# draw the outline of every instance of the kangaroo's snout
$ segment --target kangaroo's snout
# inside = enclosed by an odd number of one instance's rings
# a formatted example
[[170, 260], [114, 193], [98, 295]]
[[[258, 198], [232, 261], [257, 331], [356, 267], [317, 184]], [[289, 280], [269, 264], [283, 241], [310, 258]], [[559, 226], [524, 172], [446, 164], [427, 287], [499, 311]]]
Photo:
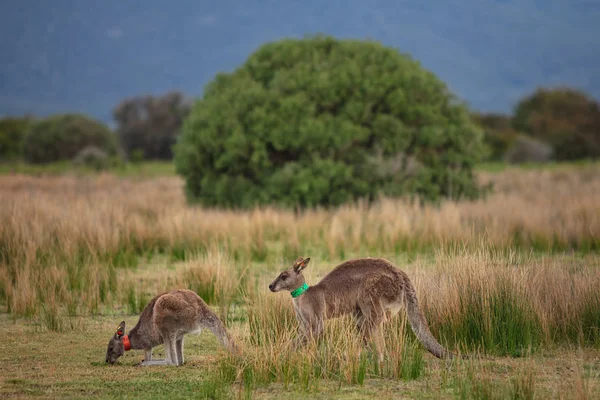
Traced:
[[268, 286], [271, 291], [274, 292], [274, 284], [272, 283], [270, 284], [268, 285], [270, 286]]

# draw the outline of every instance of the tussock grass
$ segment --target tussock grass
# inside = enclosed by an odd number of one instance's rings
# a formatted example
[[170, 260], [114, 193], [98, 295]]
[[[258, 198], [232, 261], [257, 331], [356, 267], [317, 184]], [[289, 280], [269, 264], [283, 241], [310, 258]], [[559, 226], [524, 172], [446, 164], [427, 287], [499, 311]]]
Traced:
[[599, 334], [600, 330], [600, 262], [596, 256], [577, 258], [567, 256], [541, 257], [514, 254], [507, 256], [483, 247], [479, 252], [458, 251], [450, 252], [441, 251], [437, 254], [433, 270], [426, 273], [419, 271], [418, 280], [418, 291], [424, 295], [424, 307], [431, 323], [433, 332], [450, 343], [470, 349], [478, 349], [489, 354], [519, 356], [543, 346], [568, 343], [586, 346], [600, 346]]
[[248, 269], [236, 264], [230, 254], [218, 249], [214, 249], [196, 257], [186, 264], [178, 278], [178, 287], [184, 287], [193, 290], [209, 304], [218, 306], [219, 316], [227, 326], [230, 319], [231, 308], [236, 303], [243, 303], [244, 288], [248, 285]]
[[560, 393], [560, 398], [572, 398], [580, 400], [589, 400], [594, 398], [594, 393], [600, 383], [600, 370], [592, 372], [591, 368], [586, 371], [581, 364], [577, 364], [573, 369], [572, 377], [570, 386], [565, 390], [565, 393]]
[[138, 256], [155, 252], [169, 254], [177, 261], [215, 246], [230, 252], [236, 260], [272, 261], [283, 255], [305, 251], [330, 259], [342, 259], [354, 253], [395, 253], [455, 245], [476, 247], [482, 235], [495, 247], [518, 246], [543, 250], [597, 250], [600, 243], [597, 236], [600, 229], [600, 166], [593, 165], [571, 171], [512, 171], [480, 175], [483, 182], [494, 181], [498, 191], [486, 200], [474, 202], [443, 202], [439, 207], [418, 205], [404, 201], [384, 199], [370, 207], [360, 202], [328, 211], [318, 210], [296, 213], [267, 208], [244, 212], [210, 210], [186, 205], [181, 181], [174, 177], [145, 180], [122, 179], [106, 174], [83, 177], [62, 177], [0, 176], [0, 261], [10, 266], [28, 261], [33, 262], [80, 260], [84, 262], [94, 260], [117, 266], [135, 266]]
[[223, 301], [230, 302], [239, 295], [237, 293], [238, 287], [243, 286], [244, 278], [244, 273], [231, 258], [228, 253], [218, 250], [206, 252], [186, 264], [182, 272], [182, 283], [186, 283], [189, 288], [195, 291], [209, 304], [218, 304]]
[[275, 382], [283, 384], [284, 388], [292, 388], [304, 391], [318, 390], [321, 380], [338, 382], [338, 384], [363, 385], [366, 379], [378, 377], [409, 381], [419, 378], [424, 370], [423, 355], [417, 344], [406, 335], [406, 318], [395, 318], [391, 324], [387, 325], [384, 333], [388, 347], [387, 357], [382, 365], [378, 363], [376, 353], [368, 346], [364, 345], [350, 317], [329, 320], [319, 341], [310, 342], [300, 350], [296, 346], [298, 335], [298, 327], [289, 298], [263, 292], [259, 292], [246, 299], [248, 306], [248, 323], [241, 335], [246, 344], [242, 358], [236, 358], [224, 353], [219, 360], [215, 379], [231, 383], [238, 381], [242, 382], [246, 390], [251, 391]]

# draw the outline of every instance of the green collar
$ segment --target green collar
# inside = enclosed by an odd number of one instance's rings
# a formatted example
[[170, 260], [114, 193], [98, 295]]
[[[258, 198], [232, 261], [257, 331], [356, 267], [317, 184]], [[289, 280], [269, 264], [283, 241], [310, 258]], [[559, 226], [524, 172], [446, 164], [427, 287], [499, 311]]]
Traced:
[[309, 287], [305, 282], [302, 286], [292, 291], [291, 290], [291, 295], [294, 299], [295, 298], [299, 296], [305, 292]]

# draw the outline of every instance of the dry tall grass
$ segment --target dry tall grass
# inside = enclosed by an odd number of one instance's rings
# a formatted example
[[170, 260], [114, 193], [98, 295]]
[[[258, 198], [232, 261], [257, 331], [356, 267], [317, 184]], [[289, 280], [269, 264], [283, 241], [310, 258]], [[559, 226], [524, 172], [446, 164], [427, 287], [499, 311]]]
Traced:
[[[244, 292], [256, 290], [256, 278], [265, 267], [300, 254], [323, 260], [340, 260], [357, 255], [395, 255], [406, 251], [463, 248], [472, 251], [481, 247], [509, 250], [517, 247], [544, 250], [576, 249], [594, 251], [600, 248], [597, 235], [600, 230], [600, 165], [551, 170], [513, 170], [480, 176], [483, 181], [494, 180], [498, 189], [489, 199], [475, 202], [444, 202], [438, 207], [422, 207], [402, 201], [385, 199], [370, 208], [362, 204], [349, 205], [333, 210], [315, 210], [298, 214], [271, 208], [242, 212], [210, 210], [186, 205], [181, 180], [173, 176], [148, 180], [122, 179], [107, 174], [82, 177], [62, 177], [0, 176], [0, 303], [14, 315], [46, 314], [51, 319], [64, 308], [70, 314], [103, 312], [103, 307], [127, 306], [130, 312], [139, 312], [153, 292], [177, 285], [191, 286], [222, 306], [223, 315], [227, 315], [229, 305]], [[584, 309], [573, 312], [579, 301], [592, 306], [585, 318], [597, 316], [596, 300], [589, 285], [595, 281], [592, 276], [578, 276], [547, 265], [499, 275], [510, 294], [503, 293], [499, 282], [497, 292], [487, 295], [486, 279], [493, 267], [481, 262], [469, 269], [452, 271], [454, 279], [463, 279], [463, 285], [448, 283], [441, 297], [456, 310], [483, 309], [507, 296], [517, 302], [523, 297], [540, 318], [541, 339], [576, 335], [567, 315], [582, 315]], [[186, 260], [188, 269], [179, 270], [171, 278], [145, 284], [142, 278], [124, 279], [139, 263], [145, 264], [157, 252], [168, 258], [157, 268], [165, 270], [166, 262]], [[427, 304], [434, 323], [451, 340], [473, 336], [486, 327], [469, 327], [443, 309]], [[557, 282], [573, 300], [567, 305], [555, 291], [533, 292], [537, 288], [548, 288]], [[466, 286], [476, 294], [468, 308], [461, 292]], [[515, 310], [498, 310], [501, 316]], [[230, 275], [241, 277], [230, 283]]]
[[519, 355], [525, 350], [564, 342], [576, 345], [600, 345], [600, 260], [597, 256], [591, 255], [582, 258], [569, 256], [551, 256], [537, 257], [532, 255], [513, 253], [509, 255], [491, 251], [483, 247], [477, 251], [438, 252], [433, 267], [426, 268], [426, 264], [416, 263], [414, 277], [418, 291], [424, 295], [423, 306], [433, 324], [432, 331], [451, 343], [464, 345], [471, 350], [478, 348], [484, 351], [499, 354]]
[[331, 259], [344, 258], [346, 254], [362, 252], [395, 252], [454, 243], [477, 246], [483, 234], [493, 246], [518, 245], [543, 249], [598, 249], [600, 245], [600, 164], [568, 170], [511, 170], [496, 174], [482, 174], [482, 181], [496, 181], [497, 192], [486, 200], [474, 202], [445, 202], [439, 207], [417, 205], [395, 200], [384, 200], [369, 208], [360, 204], [349, 205], [330, 211], [308, 211], [299, 215], [270, 208], [246, 212], [214, 211], [186, 205], [180, 179], [174, 177], [149, 180], [120, 179], [110, 175], [79, 177], [62, 177], [0, 176], [0, 251], [3, 262], [8, 265], [34, 263], [40, 259], [61, 261], [82, 258], [122, 265], [136, 262], [129, 255], [157, 251], [167, 251], [175, 257], [184, 257], [187, 251], [197, 251], [216, 246], [228, 251], [237, 259], [273, 260], [284, 254], [310, 251]]

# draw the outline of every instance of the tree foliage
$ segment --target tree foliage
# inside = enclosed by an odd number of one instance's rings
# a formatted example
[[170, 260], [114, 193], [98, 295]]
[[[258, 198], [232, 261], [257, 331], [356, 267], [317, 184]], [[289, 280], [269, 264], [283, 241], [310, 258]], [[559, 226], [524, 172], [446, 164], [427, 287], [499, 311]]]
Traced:
[[0, 119], [0, 160], [15, 160], [22, 157], [22, 143], [26, 133], [32, 120], [30, 117], [8, 117]]
[[583, 92], [573, 89], [563, 87], [551, 89], [539, 89], [519, 102], [515, 108], [513, 123], [515, 128], [551, 145], [554, 150], [554, 157], [559, 160], [572, 160], [584, 158], [596, 158], [600, 156], [600, 107], [597, 101], [593, 100]]
[[503, 160], [507, 151], [515, 142], [519, 134], [513, 129], [511, 116], [497, 113], [479, 113], [475, 112], [471, 114], [474, 122], [481, 127], [484, 133], [484, 142], [488, 147], [489, 153], [487, 159], [495, 161]]
[[161, 96], [144, 95], [123, 100], [113, 111], [113, 116], [117, 123], [117, 130], [122, 147], [130, 157], [141, 153], [145, 159], [161, 159], [168, 160], [172, 159], [172, 147], [180, 130], [183, 121], [189, 112], [190, 104], [182, 93], [174, 91]]
[[24, 138], [23, 145], [23, 153], [25, 160], [34, 163], [46, 163], [64, 160], [71, 160], [83, 149], [88, 146], [95, 146], [112, 155], [116, 153], [116, 137], [107, 126], [87, 116], [78, 114], [60, 114], [37, 120], [33, 123]]
[[483, 149], [480, 129], [473, 124], [465, 107], [456, 101], [443, 82], [410, 58], [376, 42], [336, 39], [318, 36], [304, 39], [288, 39], [263, 45], [239, 68], [231, 74], [221, 73], [205, 88], [204, 96], [195, 105], [184, 126], [175, 149], [176, 170], [185, 177], [188, 199], [210, 206], [245, 207], [267, 204], [304, 207], [337, 205], [360, 198], [373, 199], [379, 195], [394, 196], [414, 194], [425, 200], [436, 200], [442, 196], [475, 198], [481, 193], [473, 178], [472, 167], [480, 158]]

